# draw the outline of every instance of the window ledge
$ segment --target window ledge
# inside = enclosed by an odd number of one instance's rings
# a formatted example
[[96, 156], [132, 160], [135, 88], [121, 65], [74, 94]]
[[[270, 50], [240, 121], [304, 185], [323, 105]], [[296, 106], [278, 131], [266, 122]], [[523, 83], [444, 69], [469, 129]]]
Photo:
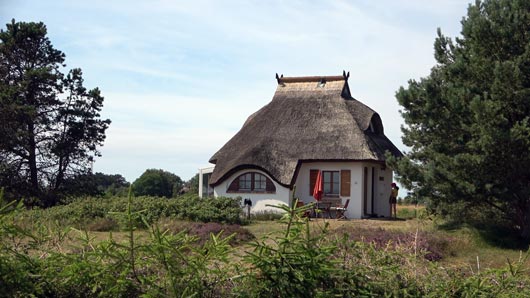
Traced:
[[258, 194], [274, 194], [277, 192], [273, 191], [252, 191], [242, 190], [240, 191], [227, 191], [227, 193], [239, 193]]

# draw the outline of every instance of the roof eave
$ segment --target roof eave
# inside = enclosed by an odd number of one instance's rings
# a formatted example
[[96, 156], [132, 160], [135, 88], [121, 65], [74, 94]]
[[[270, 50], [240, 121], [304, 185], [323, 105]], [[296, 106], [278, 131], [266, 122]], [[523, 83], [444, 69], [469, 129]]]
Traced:
[[280, 181], [273, 175], [267, 170], [262, 167], [257, 165], [247, 164], [242, 164], [244, 165], [239, 165], [235, 167], [234, 167], [227, 171], [218, 179], [214, 183], [210, 183], [210, 185], [214, 187], [219, 185], [223, 182], [229, 178], [235, 173], [239, 171], [244, 169], [255, 170], [259, 170], [265, 173], [274, 181], [280, 185], [289, 189], [291, 185], [283, 183]]

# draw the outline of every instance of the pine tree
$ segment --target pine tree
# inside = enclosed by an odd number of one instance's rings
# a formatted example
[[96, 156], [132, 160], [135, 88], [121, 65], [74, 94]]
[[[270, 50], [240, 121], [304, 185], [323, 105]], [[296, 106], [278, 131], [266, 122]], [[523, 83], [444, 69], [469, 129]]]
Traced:
[[395, 93], [399, 103], [403, 108], [401, 112], [405, 121], [403, 141], [412, 151], [395, 166], [402, 182], [420, 196], [428, 198], [432, 205], [445, 212], [454, 213], [458, 206], [469, 214], [477, 210], [486, 211], [489, 219], [510, 223], [526, 239], [530, 239], [530, 0], [484, 0], [469, 6], [467, 16], [462, 21], [461, 36], [453, 40], [444, 36], [439, 29], [434, 45], [434, 53], [437, 63], [432, 69], [430, 75], [417, 81], [410, 80], [407, 88], [402, 87]]
[[101, 120], [99, 114], [103, 105], [103, 98], [98, 89], [87, 90], [83, 85], [82, 73], [80, 69], [73, 69], [65, 76], [61, 71], [64, 67], [65, 54], [53, 47], [47, 36], [46, 26], [42, 23], [29, 23], [12, 21], [5, 30], [0, 30], [0, 120], [2, 124], [0, 130], [0, 182], [12, 195], [37, 198], [40, 205], [48, 206], [56, 203], [65, 179], [89, 172], [94, 157], [100, 155], [97, 147], [102, 145], [105, 138], [105, 131], [110, 123], [109, 119]]

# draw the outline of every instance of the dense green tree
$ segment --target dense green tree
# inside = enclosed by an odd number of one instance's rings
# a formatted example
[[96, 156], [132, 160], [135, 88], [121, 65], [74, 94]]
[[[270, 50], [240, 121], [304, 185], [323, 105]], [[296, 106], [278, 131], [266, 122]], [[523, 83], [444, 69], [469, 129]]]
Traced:
[[410, 80], [407, 88], [400, 88], [395, 96], [403, 108], [401, 112], [406, 124], [402, 129], [404, 144], [411, 147], [411, 152], [395, 166], [402, 183], [421, 197], [427, 197], [432, 205], [440, 211], [452, 213], [458, 210], [468, 213], [478, 210], [491, 221], [510, 223], [526, 240], [530, 238], [530, 0], [484, 0], [469, 6], [467, 16], [462, 21], [461, 36], [453, 40], [442, 35], [440, 29], [434, 44], [434, 55], [437, 63], [432, 69], [430, 75], [418, 81]]
[[186, 182], [186, 186], [187, 186], [189, 192], [196, 194], [198, 194], [199, 186], [199, 175], [197, 172], [197, 174], [193, 176], [190, 180]]
[[89, 173], [70, 178], [65, 181], [63, 189], [66, 196], [73, 198], [81, 196], [92, 196], [109, 198], [115, 196], [120, 196], [125, 197], [127, 195], [130, 184], [122, 175], [118, 174], [112, 175], [96, 172], [95, 174]]
[[38, 203], [45, 206], [55, 205], [65, 180], [80, 174], [88, 173], [94, 157], [101, 155], [97, 148], [102, 145], [105, 138], [105, 131], [111, 120], [100, 120], [100, 112], [103, 105], [103, 99], [98, 88], [87, 90], [83, 85], [82, 73], [80, 69], [72, 69], [67, 74], [63, 74], [65, 55], [53, 47], [47, 36], [46, 26], [42, 23], [26, 23], [13, 20], [6, 29], [0, 31], [0, 123], [0, 182], [11, 192], [21, 196], [38, 198]]
[[157, 196], [170, 198], [176, 196], [183, 186], [183, 182], [180, 177], [172, 173], [159, 169], [148, 169], [137, 179], [133, 182], [132, 187], [134, 194], [138, 196], [144, 195], [151, 196]]

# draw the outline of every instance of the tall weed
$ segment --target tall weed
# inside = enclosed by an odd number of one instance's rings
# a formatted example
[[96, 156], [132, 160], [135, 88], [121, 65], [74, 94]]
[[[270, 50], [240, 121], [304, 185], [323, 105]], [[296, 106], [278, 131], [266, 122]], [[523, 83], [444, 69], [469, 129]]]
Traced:
[[311, 207], [307, 205], [298, 209], [294, 203], [294, 207], [283, 206], [274, 206], [284, 211], [284, 216], [281, 220], [286, 226], [285, 231], [281, 231], [279, 235], [271, 234], [253, 244], [253, 250], [245, 256], [245, 262], [249, 265], [247, 269], [242, 275], [239, 286], [236, 290], [237, 296], [248, 297], [314, 297], [324, 293], [325, 289], [329, 287], [329, 276], [333, 273], [335, 265], [331, 258], [335, 248], [333, 245], [327, 244], [324, 240], [327, 230], [327, 225], [322, 226], [322, 233], [312, 234], [309, 227], [308, 219], [301, 216]]

